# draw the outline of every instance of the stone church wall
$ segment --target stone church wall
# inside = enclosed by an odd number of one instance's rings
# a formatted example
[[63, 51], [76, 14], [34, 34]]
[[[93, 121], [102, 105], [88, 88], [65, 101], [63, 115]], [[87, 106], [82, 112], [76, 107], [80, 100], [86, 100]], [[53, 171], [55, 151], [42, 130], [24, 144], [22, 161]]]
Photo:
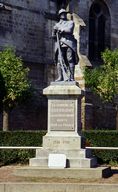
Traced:
[[[75, 0], [71, 0], [70, 6], [72, 11], [76, 12], [84, 21], [86, 25], [85, 29], [84, 27], [85, 34], [84, 32], [82, 37], [81, 37], [83, 41], [83, 44], [81, 44], [81, 48], [80, 51], [84, 54], [88, 55], [88, 45], [89, 29], [89, 14], [90, 8], [93, 2], [95, 2], [95, 0], [80, 0], [78, 1], [78, 5], [75, 4]], [[118, 6], [118, 1], [116, 0], [110, 1], [112, 0], [103, 0], [103, 2], [105, 2], [109, 10], [111, 23], [111, 48], [113, 49], [118, 47], [118, 10], [117, 12]], [[97, 0], [96, 1], [97, 3]]]
[[[3, 3], [4, 9], [0, 8], [0, 51], [6, 46], [14, 46], [16, 49], [17, 55], [21, 56], [23, 60], [25, 65], [29, 67], [30, 69], [29, 77], [31, 81], [34, 88], [36, 89], [34, 97], [27, 104], [17, 108], [12, 111], [10, 127], [14, 130], [17, 129], [28, 129], [33, 130], [46, 129], [47, 125], [47, 100], [42, 94], [43, 88], [47, 86], [50, 82], [54, 80], [55, 76], [55, 68], [53, 58], [53, 52], [54, 46], [51, 38], [52, 28], [55, 22], [55, 15], [57, 12], [57, 8], [56, 1], [52, 0], [1, 0], [0, 3]], [[113, 119], [110, 119], [111, 115], [111, 111], [115, 114], [113, 106], [107, 107], [108, 109], [107, 111], [105, 108], [103, 112], [99, 103], [94, 102], [94, 100], [90, 93], [86, 93], [85, 105], [82, 113], [87, 115], [82, 116], [84, 122], [82, 127], [90, 128], [105, 127], [114, 128], [115, 124], [115, 115], [112, 115]], [[80, 28], [80, 53], [83, 55], [88, 56], [89, 18], [89, 11], [92, 4], [95, 0], [71, 0], [69, 4], [69, 9], [73, 12], [77, 13], [79, 16], [85, 22], [86, 26]], [[109, 10], [111, 23], [111, 49], [117, 48], [118, 42], [118, 0], [104, 0]], [[0, 127], [2, 127], [2, 115], [1, 113], [0, 122]], [[105, 114], [105, 119], [104, 116], [104, 112]], [[79, 30], [78, 33], [79, 36]]]
[[[97, 129], [104, 129], [102, 128], [109, 129], [115, 129], [117, 126], [117, 122], [116, 111], [115, 107], [111, 105], [103, 106], [99, 100], [100, 99], [95, 98], [90, 92], [86, 92], [85, 95], [85, 97], [83, 101], [83, 107], [82, 116], [83, 124], [83, 128], [90, 129], [92, 128]], [[76, 10], [77, 6], [74, 6], [74, 0], [72, 0], [70, 4], [71, 4], [71, 10], [76, 12], [84, 21], [86, 25], [86, 27], [81, 27], [81, 33], [80, 49], [80, 53], [88, 56], [89, 36], [89, 13], [92, 3], [96, 1], [94, 0], [79, 0], [78, 3], [78, 11], [77, 8]], [[118, 1], [116, 0], [110, 1], [112, 0], [103, 0], [104, 4], [105, 2], [110, 14], [110, 20], [111, 24], [110, 29], [110, 45], [111, 49], [113, 49], [118, 48]]]
[[[46, 118], [47, 112], [47, 102], [46, 98], [42, 94], [43, 88], [47, 86], [48, 82], [53, 78], [53, 76], [49, 77], [48, 74], [53, 73], [54, 75], [53, 68], [53, 57], [52, 53], [53, 45], [51, 37], [51, 31], [53, 23], [52, 18], [55, 13], [56, 8], [53, 2], [49, 3], [49, 0], [39, 0], [41, 1], [33, 0], [1, 0], [1, 6], [3, 2], [4, 7], [0, 9], [0, 51], [6, 46], [11, 46], [15, 47], [17, 55], [22, 57], [24, 64], [30, 68], [29, 77], [35, 90], [34, 96], [27, 104], [17, 108], [12, 111], [11, 116], [11, 121], [10, 125], [11, 129], [38, 129], [36, 130], [42, 129], [46, 129], [47, 125], [47, 116]], [[1, 116], [0, 127], [2, 127], [2, 113]]]

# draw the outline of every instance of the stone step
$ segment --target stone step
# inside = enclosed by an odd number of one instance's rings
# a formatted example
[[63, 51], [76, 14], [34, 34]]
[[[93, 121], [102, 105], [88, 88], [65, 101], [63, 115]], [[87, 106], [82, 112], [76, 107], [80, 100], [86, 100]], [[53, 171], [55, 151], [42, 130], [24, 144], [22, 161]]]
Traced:
[[100, 183], [91, 183], [93, 182], [85, 183], [47, 183], [45, 182], [41, 183], [37, 182], [33, 183], [25, 182], [18, 183], [12, 182], [14, 183], [5, 182], [7, 183], [0, 183], [0, 192], [28, 192], [26, 191], [31, 192], [59, 192], [57, 191], [66, 192], [64, 191], [69, 192], [117, 192], [118, 190], [118, 184]]
[[66, 150], [64, 149], [60, 150], [56, 150], [48, 149], [40, 148], [42, 149], [37, 149], [36, 152], [36, 157], [40, 157], [43, 156], [48, 157], [50, 153], [51, 155], [51, 153], [58, 154], [65, 154], [67, 158], [77, 158], [75, 157], [84, 158], [88, 158], [92, 157], [92, 151], [88, 149], [84, 149], [72, 150]]
[[82, 159], [78, 158], [71, 158], [67, 161], [68, 163], [67, 167], [76, 168], [76, 167], [79, 168], [92, 168], [97, 166], [97, 159], [95, 158], [80, 158]]
[[[85, 168], [88, 168], [97, 166], [97, 162], [96, 158], [70, 158], [68, 159], [67, 160], [67, 167], [76, 168], [83, 168], [81, 167]], [[31, 158], [29, 161], [29, 165], [32, 166], [47, 167], [48, 167], [48, 158], [46, 157], [37, 157], [35, 158]]]
[[39, 158], [35, 157], [37, 158], [30, 158], [29, 162], [29, 166], [35, 166], [44, 167], [48, 167], [48, 158], [46, 157], [37, 157]]
[[50, 178], [63, 178], [70, 179], [68, 178], [77, 179], [96, 179], [110, 176], [111, 174], [111, 169], [106, 167], [88, 168], [74, 168], [56, 169], [51, 169], [43, 167], [35, 167], [27, 166], [29, 167], [24, 167], [15, 169], [14, 173], [13, 174], [17, 176], [32, 177]]

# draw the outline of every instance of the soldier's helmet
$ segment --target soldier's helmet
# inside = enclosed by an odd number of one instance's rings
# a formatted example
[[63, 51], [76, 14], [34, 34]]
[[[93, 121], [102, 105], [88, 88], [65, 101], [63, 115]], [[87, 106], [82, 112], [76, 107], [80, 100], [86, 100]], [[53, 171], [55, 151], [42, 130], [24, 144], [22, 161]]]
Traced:
[[69, 13], [64, 9], [60, 9], [58, 13], [59, 17], [62, 13], [67, 13], [65, 14]]

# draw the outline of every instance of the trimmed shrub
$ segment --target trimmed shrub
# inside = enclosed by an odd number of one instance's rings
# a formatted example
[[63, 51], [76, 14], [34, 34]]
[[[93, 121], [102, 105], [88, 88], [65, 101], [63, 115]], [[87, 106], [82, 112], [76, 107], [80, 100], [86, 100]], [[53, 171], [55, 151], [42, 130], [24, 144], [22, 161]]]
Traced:
[[[87, 146], [96, 147], [118, 147], [118, 131], [103, 131], [101, 130], [97, 131], [84, 131], [83, 134], [86, 138], [87, 142], [86, 141], [87, 145]], [[116, 162], [118, 161], [118, 150], [93, 150], [94, 154], [98, 157], [98, 161], [101, 163], [105, 163]]]
[[[41, 146], [42, 144], [42, 137], [47, 133], [43, 131], [37, 132], [26, 132], [24, 131], [20, 132], [14, 131], [16, 132], [0, 132], [0, 146]], [[1, 164], [5, 164], [16, 163], [24, 163], [28, 162], [28, 159], [35, 156], [35, 150], [23, 149], [0, 149], [0, 160]]]
[[[16, 131], [12, 132], [0, 132], [0, 146], [39, 146], [39, 148], [42, 144], [42, 138], [46, 133], [46, 131], [26, 131], [18, 132], [20, 131]], [[118, 147], [118, 131], [96, 131], [90, 130], [92, 131], [83, 131], [83, 134], [86, 138], [86, 144], [87, 146], [98, 147]], [[19, 149], [10, 149], [2, 150], [0, 148], [0, 164], [20, 163], [24, 163], [28, 162], [28, 159], [34, 157], [35, 155], [35, 150]], [[93, 152], [98, 159], [99, 164], [100, 163], [107, 163], [107, 164], [112, 162], [112, 164], [116, 164], [118, 161], [118, 150], [93, 150]]]

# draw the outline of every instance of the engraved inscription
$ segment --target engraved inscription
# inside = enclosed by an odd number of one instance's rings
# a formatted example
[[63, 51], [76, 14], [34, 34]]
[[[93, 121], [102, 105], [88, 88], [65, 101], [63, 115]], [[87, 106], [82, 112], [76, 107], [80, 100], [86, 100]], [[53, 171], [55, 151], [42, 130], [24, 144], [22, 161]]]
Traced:
[[75, 122], [74, 118], [75, 114], [75, 102], [71, 100], [52, 100], [50, 104], [50, 129], [53, 130], [59, 130], [61, 131], [66, 130], [70, 130], [68, 131], [74, 130], [75, 126]]

